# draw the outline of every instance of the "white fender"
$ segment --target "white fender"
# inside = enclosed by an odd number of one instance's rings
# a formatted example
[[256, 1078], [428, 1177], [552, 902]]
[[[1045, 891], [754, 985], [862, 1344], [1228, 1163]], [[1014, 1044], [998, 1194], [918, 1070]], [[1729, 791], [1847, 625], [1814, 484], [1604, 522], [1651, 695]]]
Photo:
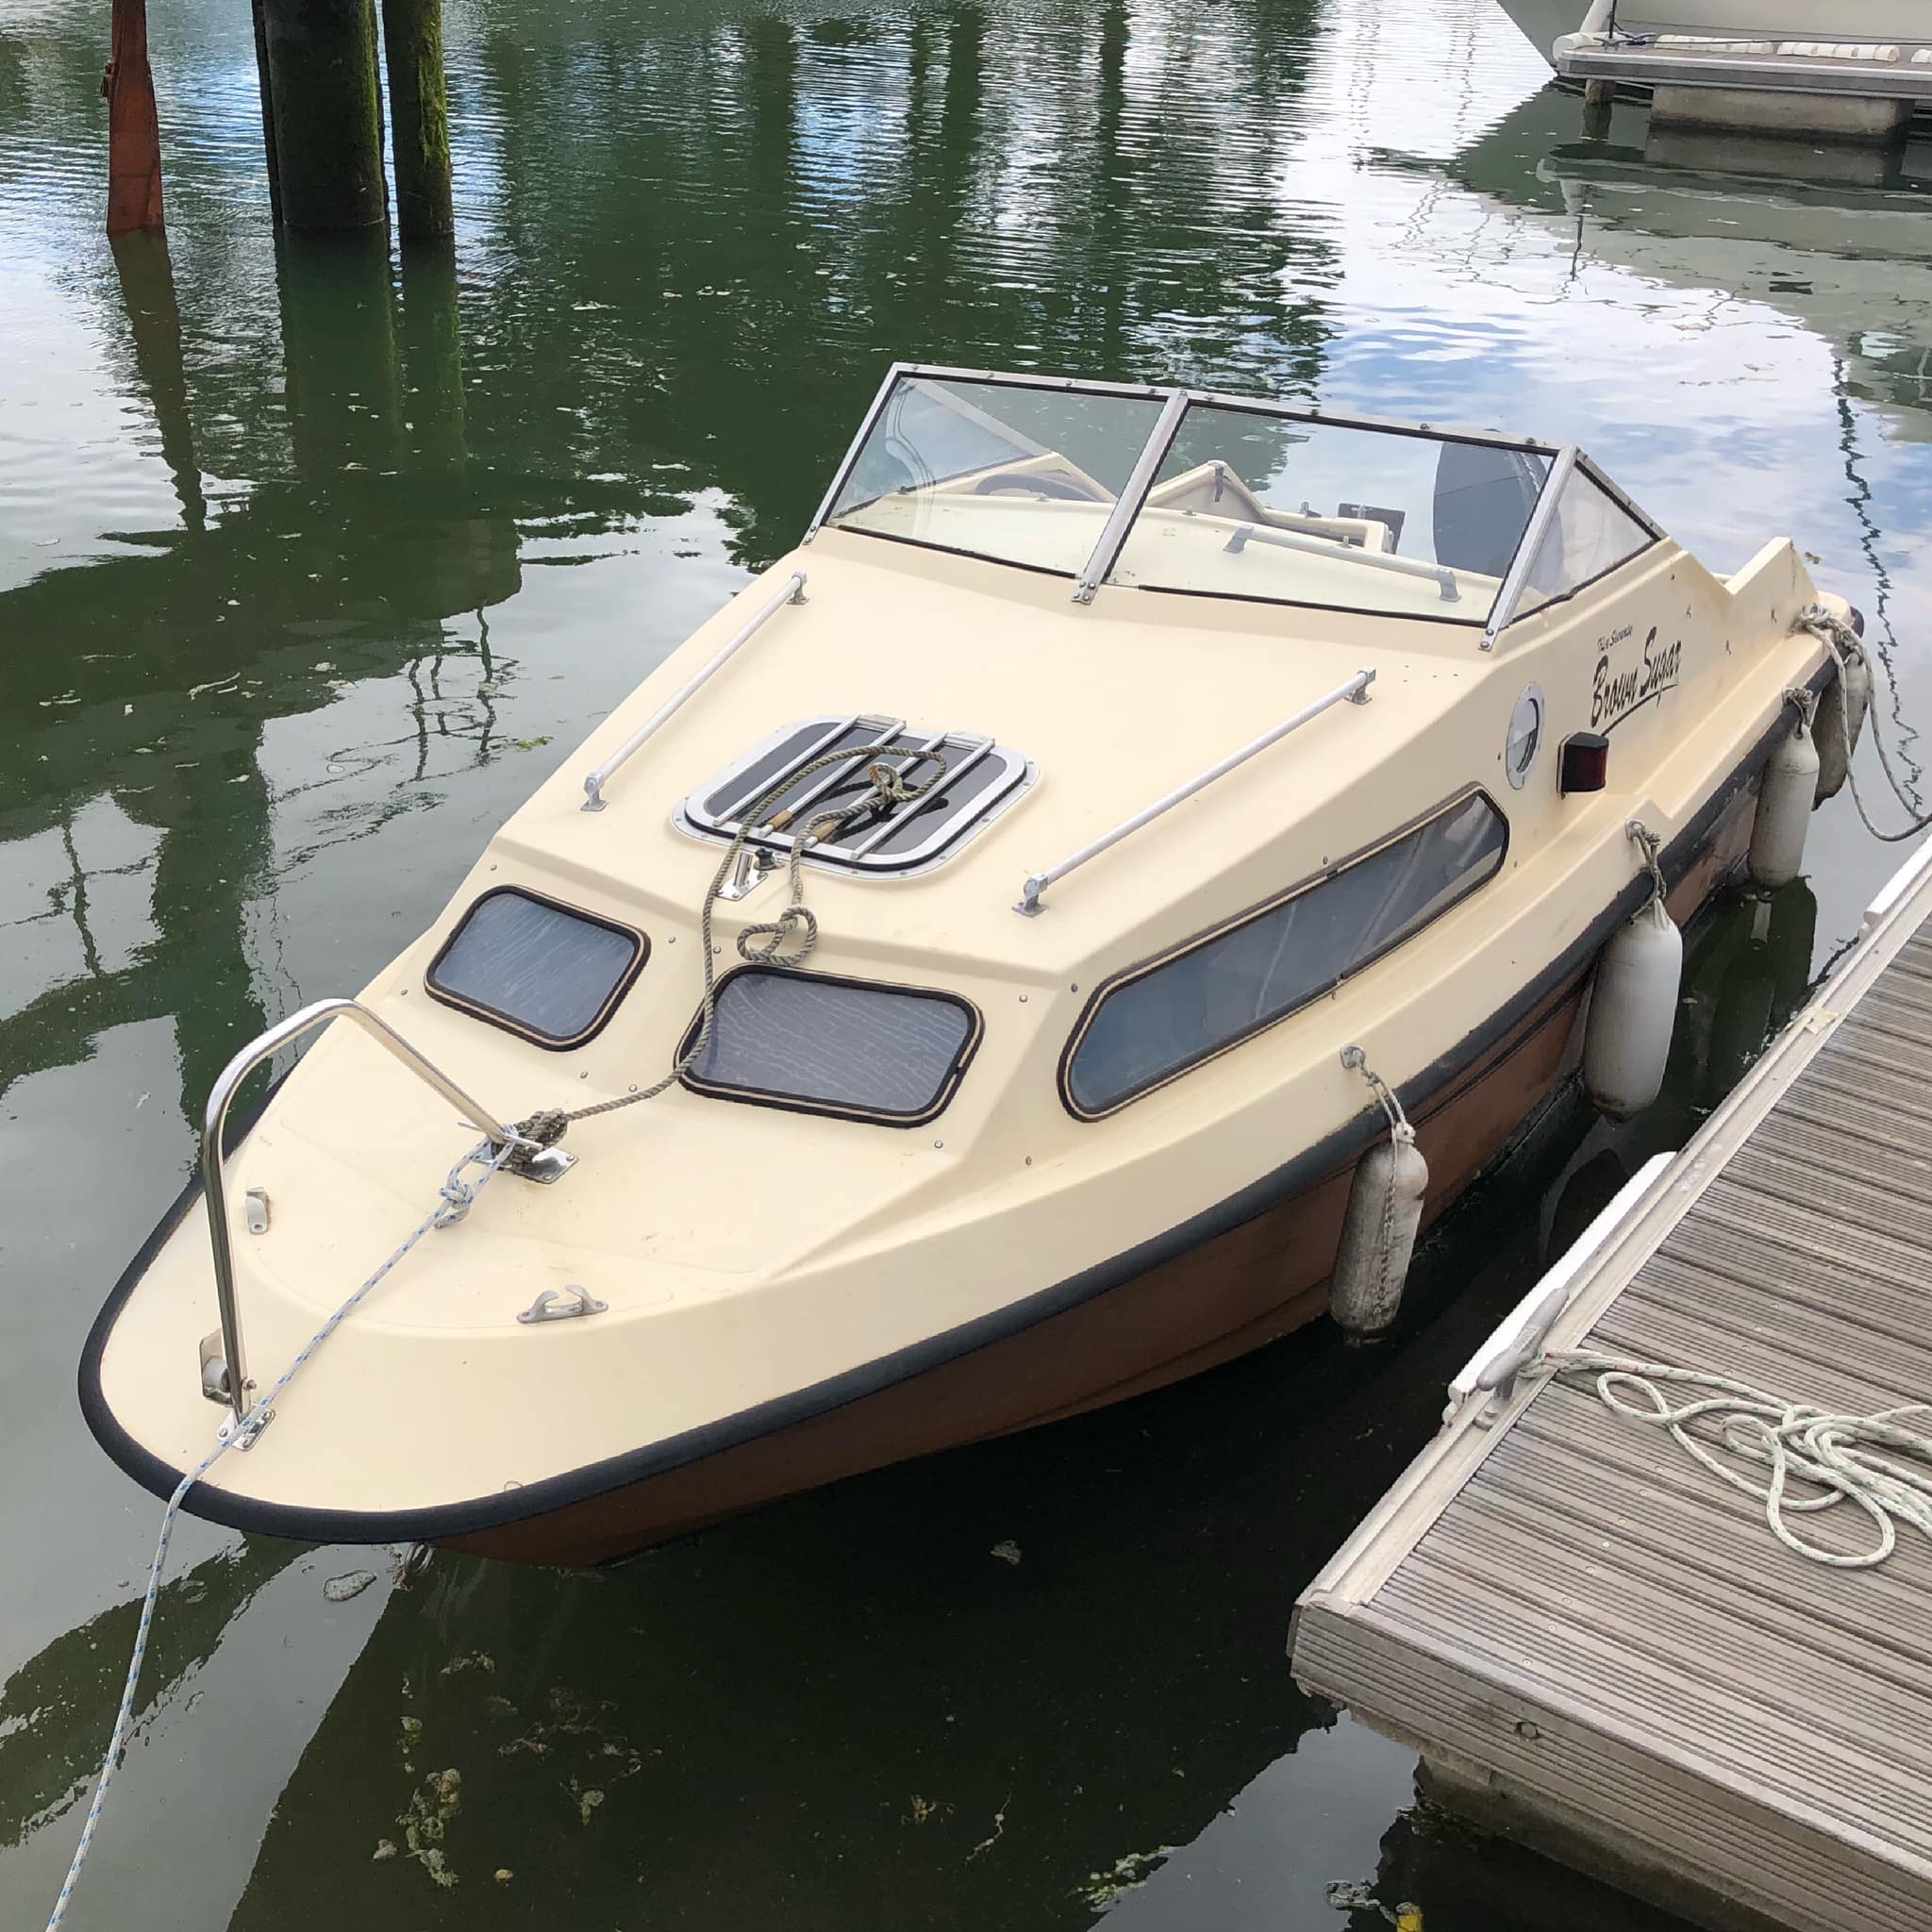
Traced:
[[1331, 1281], [1330, 1312], [1353, 1342], [1375, 1339], [1392, 1324], [1398, 1311], [1416, 1240], [1428, 1181], [1427, 1164], [1406, 1126], [1374, 1143], [1361, 1158], [1354, 1177]]
[[1653, 1104], [1661, 1088], [1673, 1039], [1683, 963], [1683, 935], [1655, 895], [1607, 944], [1599, 960], [1588, 1015], [1583, 1058], [1583, 1079], [1591, 1100], [1602, 1111], [1619, 1120], [1632, 1116]]
[[1794, 730], [1772, 754], [1762, 772], [1747, 859], [1748, 874], [1757, 885], [1773, 890], [1795, 878], [1802, 869], [1808, 821], [1818, 793], [1822, 763], [1810, 731], [1802, 718]]

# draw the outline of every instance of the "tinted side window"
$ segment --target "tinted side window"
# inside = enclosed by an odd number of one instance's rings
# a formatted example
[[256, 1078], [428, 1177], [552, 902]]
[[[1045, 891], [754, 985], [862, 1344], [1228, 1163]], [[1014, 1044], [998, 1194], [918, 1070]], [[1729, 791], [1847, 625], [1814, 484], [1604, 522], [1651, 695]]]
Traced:
[[1507, 825], [1496, 808], [1478, 791], [1457, 801], [1423, 824], [1175, 955], [1133, 973], [1102, 992], [1076, 1036], [1064, 1069], [1064, 1091], [1073, 1112], [1089, 1118], [1105, 1113], [1292, 1012], [1407, 938], [1496, 874], [1507, 844]]

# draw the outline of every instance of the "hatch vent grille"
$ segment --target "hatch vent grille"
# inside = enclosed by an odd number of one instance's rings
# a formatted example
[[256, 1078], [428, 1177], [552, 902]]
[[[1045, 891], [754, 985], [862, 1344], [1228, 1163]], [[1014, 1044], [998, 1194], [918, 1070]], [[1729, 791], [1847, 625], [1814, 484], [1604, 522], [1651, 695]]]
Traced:
[[[792, 780], [764, 816], [783, 811], [787, 827], [854, 803], [873, 790], [866, 771], [884, 745], [937, 751], [946, 760], [945, 779], [924, 797], [901, 805], [875, 805], [851, 821], [838, 838], [812, 845], [808, 858], [828, 867], [865, 874], [901, 874], [935, 865], [1017, 798], [1034, 779], [1034, 767], [1023, 756], [987, 737], [957, 731], [932, 733], [888, 715], [817, 716], [785, 727], [684, 800], [676, 812], [680, 825], [700, 836], [728, 841], [739, 833], [742, 815], [798, 771], [823, 757], [849, 750], [848, 760]], [[776, 854], [790, 853], [790, 829], [752, 832], [747, 843]], [[882, 759], [918, 783], [930, 771], [904, 748]]]

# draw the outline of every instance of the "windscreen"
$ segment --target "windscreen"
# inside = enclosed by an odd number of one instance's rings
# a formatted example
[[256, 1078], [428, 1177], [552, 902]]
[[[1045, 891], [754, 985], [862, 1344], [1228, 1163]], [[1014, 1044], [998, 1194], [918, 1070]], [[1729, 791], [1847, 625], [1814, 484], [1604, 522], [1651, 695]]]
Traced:
[[1537, 451], [1394, 430], [1383, 430], [1198, 403], [1183, 418], [1109, 578], [1127, 585], [1481, 624], [1488, 617], [1548, 474], [1551, 459]]
[[1569, 475], [1535, 551], [1514, 615], [1521, 616], [1573, 593], [1648, 547], [1656, 538], [1579, 468]]
[[1074, 576], [1085, 564], [1162, 409], [1161, 398], [925, 376], [904, 376], [893, 386], [827, 516], [828, 525]]

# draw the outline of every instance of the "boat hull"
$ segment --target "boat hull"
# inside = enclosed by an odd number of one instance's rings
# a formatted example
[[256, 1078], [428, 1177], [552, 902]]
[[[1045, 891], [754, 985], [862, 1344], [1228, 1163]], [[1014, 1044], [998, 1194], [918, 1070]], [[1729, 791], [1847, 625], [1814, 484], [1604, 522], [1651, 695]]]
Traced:
[[[583, 1567], [611, 1560], [791, 1494], [924, 1455], [1034, 1427], [1152, 1391], [1269, 1344], [1323, 1315], [1357, 1156], [1261, 1212], [1105, 1291], [1020, 1330], [841, 1404], [662, 1472], [513, 1523], [436, 1541], [442, 1546], [515, 1563]], [[1594, 962], [1585, 962], [1545, 991], [1411, 1115], [1432, 1176], [1424, 1223], [1437, 1219], [1506, 1146], [1574, 1068], [1580, 1014]], [[1680, 922], [1697, 912], [1737, 870], [1748, 843], [1756, 786], [1740, 786], [1718, 808], [1712, 824], [1674, 877], [1669, 904]]]
[[[425, 1541], [513, 1562], [577, 1567], [608, 1561], [770, 1501], [897, 1461], [1042, 1424], [1152, 1390], [1266, 1344], [1322, 1314], [1354, 1166], [1378, 1135], [1378, 1116], [1367, 1108], [1317, 1143], [1283, 1149], [1280, 1164], [1132, 1250], [1096, 1254], [1077, 1274], [824, 1381], [529, 1485], [426, 1507], [379, 1511], [295, 1506], [206, 1484], [190, 1495], [192, 1512], [246, 1531], [330, 1542]], [[1561, 953], [1499, 991], [1487, 1015], [1400, 1088], [1432, 1173], [1426, 1217], [1437, 1218], [1516, 1134], [1574, 1067], [1578, 1017], [1601, 946], [1642, 904], [1649, 883], [1634, 867], [1617, 896], [1580, 921]], [[1736, 870], [1748, 843], [1759, 772], [1791, 724], [1783, 708], [1685, 820], [1661, 857], [1674, 915], [1689, 919]], [[130, 1266], [97, 1319], [79, 1365], [80, 1406], [96, 1437], [125, 1472], [159, 1495], [173, 1491], [182, 1472], [131, 1435], [102, 1389], [102, 1358], [120, 1314], [199, 1197], [191, 1186]], [[1834, 675], [1822, 663], [1807, 677], [1816, 691]], [[1338, 1050], [1348, 1021], [1337, 1008]]]

